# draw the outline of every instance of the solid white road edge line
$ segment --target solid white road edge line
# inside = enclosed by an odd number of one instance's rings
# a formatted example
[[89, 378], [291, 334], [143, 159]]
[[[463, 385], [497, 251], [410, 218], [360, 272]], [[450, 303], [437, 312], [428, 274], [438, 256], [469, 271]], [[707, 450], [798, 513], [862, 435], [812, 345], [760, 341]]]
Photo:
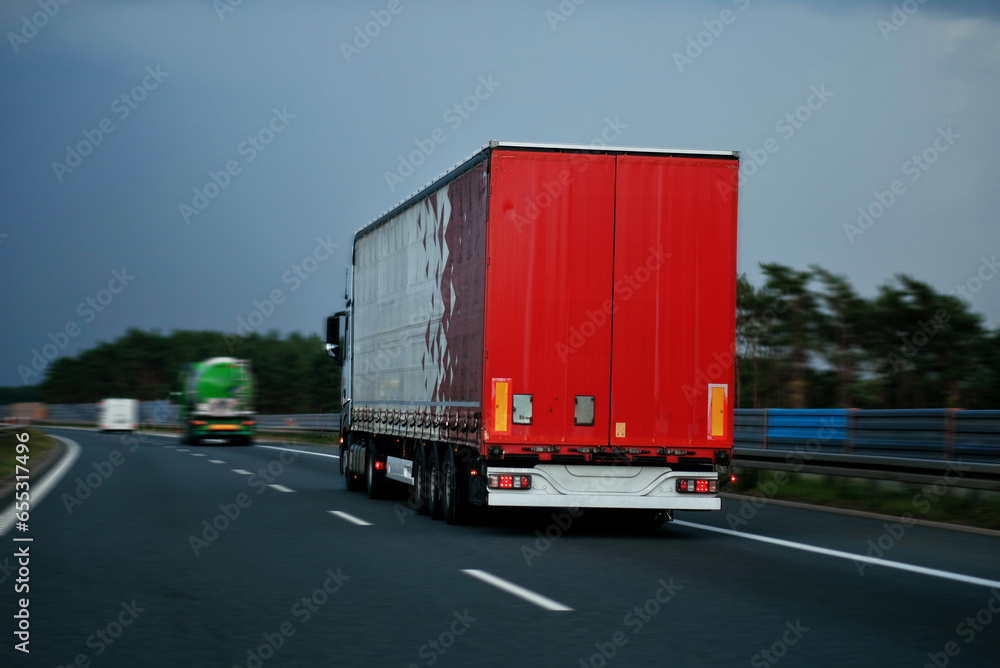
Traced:
[[336, 510], [329, 511], [329, 513], [359, 526], [371, 526], [373, 524], [342, 511]]
[[299, 450], [277, 446], [259, 445], [258, 443], [257, 447], [272, 449], [284, 450], [298, 453], [340, 459], [339, 455]]
[[752, 534], [679, 520], [674, 520], [673, 524], [730, 535], [798, 550], [880, 566], [971, 584], [989, 587], [1000, 587], [1000, 581], [992, 580], [926, 567], [850, 553], [791, 541]]
[[[31, 486], [30, 494], [31, 508], [34, 511], [50, 489], [57, 484], [77, 460], [81, 451], [79, 444], [68, 438], [52, 435], [65, 444], [68, 450], [59, 463], [43, 477], [39, 484]], [[4, 535], [14, 526], [15, 514], [15, 504], [13, 503], [0, 514], [0, 535]]]
[[484, 582], [523, 599], [538, 606], [551, 611], [573, 611], [573, 609], [549, 598], [484, 571], [476, 569], [462, 569], [463, 572]]

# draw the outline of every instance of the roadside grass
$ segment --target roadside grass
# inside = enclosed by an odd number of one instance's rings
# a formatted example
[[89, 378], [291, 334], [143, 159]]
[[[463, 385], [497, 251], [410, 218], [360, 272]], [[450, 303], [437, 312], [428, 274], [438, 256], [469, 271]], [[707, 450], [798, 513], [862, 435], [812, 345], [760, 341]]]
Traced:
[[[34, 472], [33, 462], [38, 462], [44, 453], [56, 447], [56, 439], [34, 428], [26, 428], [0, 431], [0, 479], [11, 478], [15, 475], [15, 465], [25, 465], [18, 458], [17, 445], [22, 442], [18, 439], [17, 434], [23, 434], [27, 432], [29, 436], [27, 443], [28, 451], [20, 455], [27, 454], [27, 468], [30, 472]], [[24, 474], [22, 469], [18, 474]]]
[[724, 492], [745, 495], [753, 495], [820, 506], [871, 512], [898, 517], [909, 512], [915, 519], [1000, 530], [1000, 493], [949, 486], [944, 480], [937, 483], [923, 484], [848, 477], [771, 471], [741, 467], [737, 472], [737, 483], [725, 487]]

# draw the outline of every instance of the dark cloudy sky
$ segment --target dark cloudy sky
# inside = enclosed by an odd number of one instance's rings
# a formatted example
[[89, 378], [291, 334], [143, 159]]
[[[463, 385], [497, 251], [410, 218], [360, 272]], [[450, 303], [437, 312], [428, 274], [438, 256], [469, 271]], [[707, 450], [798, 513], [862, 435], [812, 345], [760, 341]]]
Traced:
[[[283, 295], [258, 330], [319, 332], [323, 318], [341, 305], [352, 232], [492, 139], [587, 144], [603, 135], [617, 145], [740, 150], [745, 170], [740, 209], [739, 269], [759, 283], [758, 263], [774, 261], [804, 268], [812, 262], [849, 277], [865, 295], [897, 273], [908, 273], [948, 293], [963, 285], [972, 308], [1000, 326], [1000, 226], [1000, 177], [995, 163], [1000, 152], [1000, 13], [995, 2], [895, 2], [816, 2], [805, 0], [678, 2], [639, 0], [444, 2], [425, 0], [350, 2], [235, 0], [6, 0], [0, 8], [0, 263], [4, 316], [0, 340], [0, 386], [39, 380], [29, 373], [35, 352], [72, 355], [131, 328], [234, 330], [277, 289]], [[873, 216], [858, 225], [859, 207]]]

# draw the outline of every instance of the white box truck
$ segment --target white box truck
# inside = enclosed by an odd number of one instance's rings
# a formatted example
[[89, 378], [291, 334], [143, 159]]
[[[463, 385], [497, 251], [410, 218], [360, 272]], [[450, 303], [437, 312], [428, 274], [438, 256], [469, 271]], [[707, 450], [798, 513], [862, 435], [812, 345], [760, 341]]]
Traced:
[[139, 420], [139, 404], [137, 400], [133, 399], [109, 398], [98, 403], [98, 428], [100, 432], [119, 431], [132, 432], [138, 428]]

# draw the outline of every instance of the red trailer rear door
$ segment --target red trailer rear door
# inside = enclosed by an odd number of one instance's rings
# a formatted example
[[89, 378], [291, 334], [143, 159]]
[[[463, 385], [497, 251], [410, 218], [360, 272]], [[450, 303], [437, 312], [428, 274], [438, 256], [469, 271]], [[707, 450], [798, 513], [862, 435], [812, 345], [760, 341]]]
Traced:
[[614, 156], [556, 152], [497, 150], [492, 154], [485, 333], [484, 432], [487, 442], [516, 444], [608, 445], [612, 291], [614, 228]]
[[722, 441], [731, 442], [732, 412], [725, 405], [733, 396], [733, 362], [735, 315], [736, 193], [738, 160], [624, 155], [617, 158], [615, 202], [612, 358], [610, 419], [611, 445], [709, 445]]

